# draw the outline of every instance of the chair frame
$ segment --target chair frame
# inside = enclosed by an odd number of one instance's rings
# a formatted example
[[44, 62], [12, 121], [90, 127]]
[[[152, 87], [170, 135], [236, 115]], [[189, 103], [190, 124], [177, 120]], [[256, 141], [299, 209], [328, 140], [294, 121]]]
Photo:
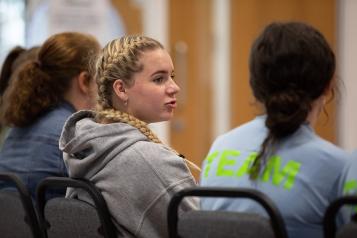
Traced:
[[[37, 191], [38, 206], [40, 218], [45, 225], [45, 221], [46, 223], [44, 212], [46, 201], [45, 195], [47, 190], [51, 188], [65, 188], [70, 187], [75, 188], [79, 188], [85, 190], [89, 194], [93, 201], [99, 218], [103, 229], [103, 233], [104, 237], [109, 238], [115, 238], [117, 237], [115, 228], [113, 223], [112, 223], [110, 214], [106, 203], [101, 193], [97, 189], [94, 184], [87, 180], [70, 178], [66, 177], [47, 177], [38, 184]], [[47, 237], [47, 230], [43, 224], [45, 236]]]
[[333, 238], [335, 237], [337, 232], [336, 223], [335, 219], [338, 212], [341, 208], [342, 206], [347, 205], [357, 205], [357, 195], [346, 195], [344, 196], [339, 198], [332, 202], [328, 207], [325, 213], [323, 222], [324, 232], [326, 238]]
[[32, 234], [34, 238], [44, 237], [44, 235], [42, 231], [43, 229], [40, 222], [39, 218], [36, 212], [36, 209], [33, 203], [30, 193], [21, 180], [17, 175], [9, 172], [3, 172], [1, 173], [0, 174], [0, 180], [6, 182], [10, 182], [15, 185], [15, 187], [19, 193], [19, 197], [20, 199], [25, 212], [25, 216], [27, 216], [28, 220], [26, 222], [30, 227]]
[[285, 226], [285, 224], [280, 212], [270, 198], [269, 198], [264, 194], [256, 190], [245, 188], [219, 187], [198, 187], [194, 188], [190, 188], [182, 190], [176, 193], [171, 200], [169, 204], [168, 211], [168, 222], [169, 238], [175, 238], [179, 237], [177, 232], [178, 220], [178, 208], [180, 203], [184, 197], [192, 196], [201, 197], [217, 197], [240, 198], [248, 198], [253, 200], [259, 203], [266, 210], [270, 217], [272, 225], [276, 238], [287, 238], [287, 232]]

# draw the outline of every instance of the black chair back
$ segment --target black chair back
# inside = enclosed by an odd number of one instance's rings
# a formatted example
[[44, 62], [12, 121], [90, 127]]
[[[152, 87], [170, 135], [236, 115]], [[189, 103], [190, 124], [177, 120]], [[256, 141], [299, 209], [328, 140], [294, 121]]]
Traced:
[[[168, 210], [168, 226], [170, 238], [178, 238], [203, 237], [207, 238], [220, 237], [230, 238], [237, 237], [248, 238], [252, 237], [269, 238], [286, 238], [287, 234], [284, 222], [279, 211], [271, 200], [267, 196], [260, 192], [255, 190], [244, 188], [237, 189], [233, 188], [211, 187], [198, 187], [183, 190], [175, 194], [170, 202]], [[178, 211], [179, 205], [184, 198], [189, 196], [202, 197], [218, 197], [241, 198], [246, 198], [251, 199], [259, 203], [265, 209], [269, 216], [268, 218], [258, 214], [224, 211], [215, 211], [197, 210], [185, 212], [178, 219]]]
[[324, 228], [324, 234], [325, 238], [348, 238], [357, 237], [357, 214], [353, 215], [349, 223], [344, 225], [338, 230], [336, 224], [336, 218], [339, 211], [343, 206], [348, 205], [352, 205], [357, 206], [357, 195], [347, 195], [337, 199], [330, 204], [325, 213], [323, 222]]
[[[63, 237], [68, 238], [77, 237], [100, 238], [112, 238], [116, 237], [116, 230], [112, 221], [105, 201], [101, 194], [91, 182], [84, 180], [61, 177], [49, 177], [40, 182], [37, 191], [37, 195], [40, 218], [44, 224], [46, 234], [48, 238], [58, 238]], [[46, 192], [50, 189], [66, 188], [69, 187], [81, 189], [88, 193], [94, 203], [94, 206], [90, 203], [73, 198], [58, 197], [50, 199], [46, 201]]]
[[30, 237], [37, 238], [44, 237], [42, 231], [35, 207], [33, 204], [31, 196], [28, 190], [22, 182], [19, 177], [14, 174], [10, 173], [0, 173], [0, 180], [8, 185], [13, 185], [10, 191], [6, 188], [0, 190], [0, 233], [2, 238], [17, 238]]

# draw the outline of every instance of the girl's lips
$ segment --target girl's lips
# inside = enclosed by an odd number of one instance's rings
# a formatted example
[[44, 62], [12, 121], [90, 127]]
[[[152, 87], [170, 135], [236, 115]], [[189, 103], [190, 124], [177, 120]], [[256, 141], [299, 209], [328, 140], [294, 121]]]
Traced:
[[172, 101], [168, 103], [164, 104], [167, 106], [174, 109], [175, 108], [177, 107], [177, 103], [175, 99], [174, 101]]

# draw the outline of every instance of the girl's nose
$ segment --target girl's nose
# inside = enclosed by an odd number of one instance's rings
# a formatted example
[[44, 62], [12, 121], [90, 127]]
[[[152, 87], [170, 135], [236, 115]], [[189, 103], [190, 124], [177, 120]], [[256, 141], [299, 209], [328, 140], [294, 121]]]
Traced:
[[169, 94], [177, 94], [180, 90], [180, 88], [173, 79], [170, 79], [167, 91], [168, 91]]

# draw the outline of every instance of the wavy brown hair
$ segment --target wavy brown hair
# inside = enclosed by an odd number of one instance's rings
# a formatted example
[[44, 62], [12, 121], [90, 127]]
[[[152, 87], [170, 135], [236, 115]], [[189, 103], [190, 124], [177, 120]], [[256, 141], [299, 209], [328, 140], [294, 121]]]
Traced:
[[5, 125], [23, 127], [31, 124], [44, 113], [57, 105], [64, 100], [64, 94], [70, 87], [73, 78], [83, 71], [89, 71], [89, 63], [92, 57], [96, 55], [100, 50], [100, 46], [98, 42], [93, 36], [75, 32], [64, 32], [52, 36], [44, 42], [38, 53], [38, 59], [27, 63], [18, 73], [17, 78], [11, 81], [4, 95], [4, 99], [1, 108], [1, 120]]

